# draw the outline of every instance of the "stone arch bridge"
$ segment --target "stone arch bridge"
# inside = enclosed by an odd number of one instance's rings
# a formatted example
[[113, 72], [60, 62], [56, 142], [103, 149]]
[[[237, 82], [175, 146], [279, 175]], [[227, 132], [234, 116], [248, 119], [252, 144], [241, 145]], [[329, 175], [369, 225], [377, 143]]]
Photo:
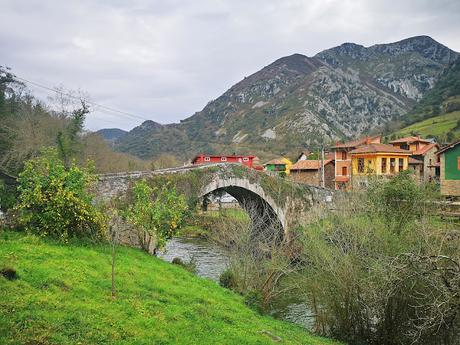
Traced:
[[285, 234], [303, 222], [307, 221], [312, 209], [318, 206], [326, 206], [332, 202], [333, 191], [316, 186], [296, 183], [288, 179], [275, 176], [271, 176], [239, 164], [220, 163], [216, 164], [188, 166], [176, 168], [142, 172], [119, 173], [100, 175], [97, 183], [96, 194], [100, 200], [107, 200], [128, 193], [132, 185], [136, 180], [145, 179], [151, 184], [163, 185], [165, 183], [172, 183], [178, 191], [185, 194], [189, 202], [197, 206], [203, 202], [208, 195], [221, 191], [225, 191], [234, 197], [244, 209], [251, 208], [249, 214], [254, 224], [277, 227]]

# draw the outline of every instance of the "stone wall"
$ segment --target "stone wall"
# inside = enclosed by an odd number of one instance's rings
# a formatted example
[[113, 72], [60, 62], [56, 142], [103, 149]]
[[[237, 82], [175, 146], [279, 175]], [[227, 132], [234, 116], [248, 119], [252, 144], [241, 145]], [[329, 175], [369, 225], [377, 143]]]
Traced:
[[460, 196], [460, 180], [446, 180], [445, 177], [445, 153], [441, 154], [440, 165], [440, 178], [441, 194], [445, 196]]

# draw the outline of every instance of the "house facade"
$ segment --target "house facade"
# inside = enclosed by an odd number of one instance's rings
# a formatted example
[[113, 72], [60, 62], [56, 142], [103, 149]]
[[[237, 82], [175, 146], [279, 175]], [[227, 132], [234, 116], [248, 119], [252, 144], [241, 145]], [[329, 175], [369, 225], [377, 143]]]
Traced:
[[364, 187], [368, 185], [368, 180], [370, 176], [393, 176], [400, 172], [408, 169], [409, 165], [409, 158], [411, 155], [411, 151], [398, 148], [392, 145], [378, 143], [363, 145], [349, 152], [352, 162], [352, 187]]
[[341, 189], [348, 189], [351, 187], [352, 165], [352, 156], [350, 152], [360, 146], [368, 144], [379, 143], [381, 142], [381, 136], [375, 136], [373, 137], [367, 137], [352, 141], [343, 143], [338, 143], [334, 146], [332, 148], [334, 151], [335, 169], [334, 186], [336, 190]]
[[253, 168], [255, 156], [249, 155], [216, 155], [200, 154], [195, 156], [191, 163], [194, 165], [202, 164], [221, 163], [239, 163], [248, 166], [249, 168]]
[[411, 151], [411, 157], [416, 160], [423, 163], [410, 166], [415, 169], [414, 171], [415, 175], [418, 176], [420, 182], [428, 182], [436, 180], [438, 179], [436, 165], [438, 158], [436, 154], [439, 148], [439, 145], [428, 140], [421, 138], [418, 136], [411, 136], [394, 140], [389, 143], [394, 146], [403, 149]]
[[289, 175], [291, 166], [292, 166], [292, 162], [288, 159], [283, 157], [282, 158], [274, 159], [264, 164], [265, 170], [271, 172], [282, 173], [286, 173], [284, 174]]
[[[294, 164], [293, 164], [290, 170], [290, 178], [297, 182], [321, 186], [321, 160], [299, 160]], [[333, 159], [324, 159], [324, 165], [325, 187], [333, 189], [335, 185], [334, 179], [335, 175], [335, 164]]]
[[451, 196], [460, 197], [460, 140], [459, 140], [441, 149], [437, 153], [440, 159], [440, 180], [441, 194], [445, 196]]

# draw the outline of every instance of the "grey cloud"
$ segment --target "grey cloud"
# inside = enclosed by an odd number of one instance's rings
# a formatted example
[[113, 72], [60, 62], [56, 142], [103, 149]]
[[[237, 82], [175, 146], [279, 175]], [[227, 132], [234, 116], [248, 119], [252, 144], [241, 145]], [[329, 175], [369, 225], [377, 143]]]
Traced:
[[[20, 76], [52, 86], [62, 83], [66, 88], [87, 90], [93, 101], [163, 123], [176, 122], [201, 109], [208, 101], [217, 97], [233, 84], [280, 57], [294, 53], [311, 55], [344, 42], [353, 42], [365, 45], [390, 42], [416, 35], [426, 34], [455, 50], [460, 51], [460, 4], [457, 0], [423, 1], [357, 1], [289, 0], [284, 1], [254, 0], [151, 1], [147, 0], [125, 1], [102, 0], [96, 1], [52, 1], [0, 0], [0, 64], [8, 65]], [[87, 128], [117, 127], [128, 129], [139, 124], [140, 120], [96, 110], [88, 119]]]

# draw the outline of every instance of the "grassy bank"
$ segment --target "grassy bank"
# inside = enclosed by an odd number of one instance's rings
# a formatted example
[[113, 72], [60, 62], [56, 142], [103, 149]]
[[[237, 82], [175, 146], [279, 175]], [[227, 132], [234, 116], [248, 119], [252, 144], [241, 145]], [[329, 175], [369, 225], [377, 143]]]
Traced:
[[117, 262], [117, 276], [118, 298], [112, 301], [110, 294], [111, 281], [110, 250], [108, 246], [64, 245], [31, 236], [4, 231], [0, 236], [0, 268], [11, 267], [17, 270], [20, 279], [10, 281], [0, 275], [0, 344], [220, 344], [333, 344], [331, 340], [312, 336], [302, 329], [290, 324], [259, 315], [245, 306], [241, 297], [220, 287], [214, 282], [201, 279], [176, 266], [163, 262], [140, 251], [128, 248], [119, 248]]
[[239, 208], [215, 210], [210, 210], [196, 214], [194, 216], [188, 223], [180, 229], [177, 235], [183, 237], [198, 237], [205, 238], [209, 237], [212, 232], [218, 230], [222, 222], [229, 221], [227, 222], [242, 221], [249, 221], [249, 216], [243, 209]]

